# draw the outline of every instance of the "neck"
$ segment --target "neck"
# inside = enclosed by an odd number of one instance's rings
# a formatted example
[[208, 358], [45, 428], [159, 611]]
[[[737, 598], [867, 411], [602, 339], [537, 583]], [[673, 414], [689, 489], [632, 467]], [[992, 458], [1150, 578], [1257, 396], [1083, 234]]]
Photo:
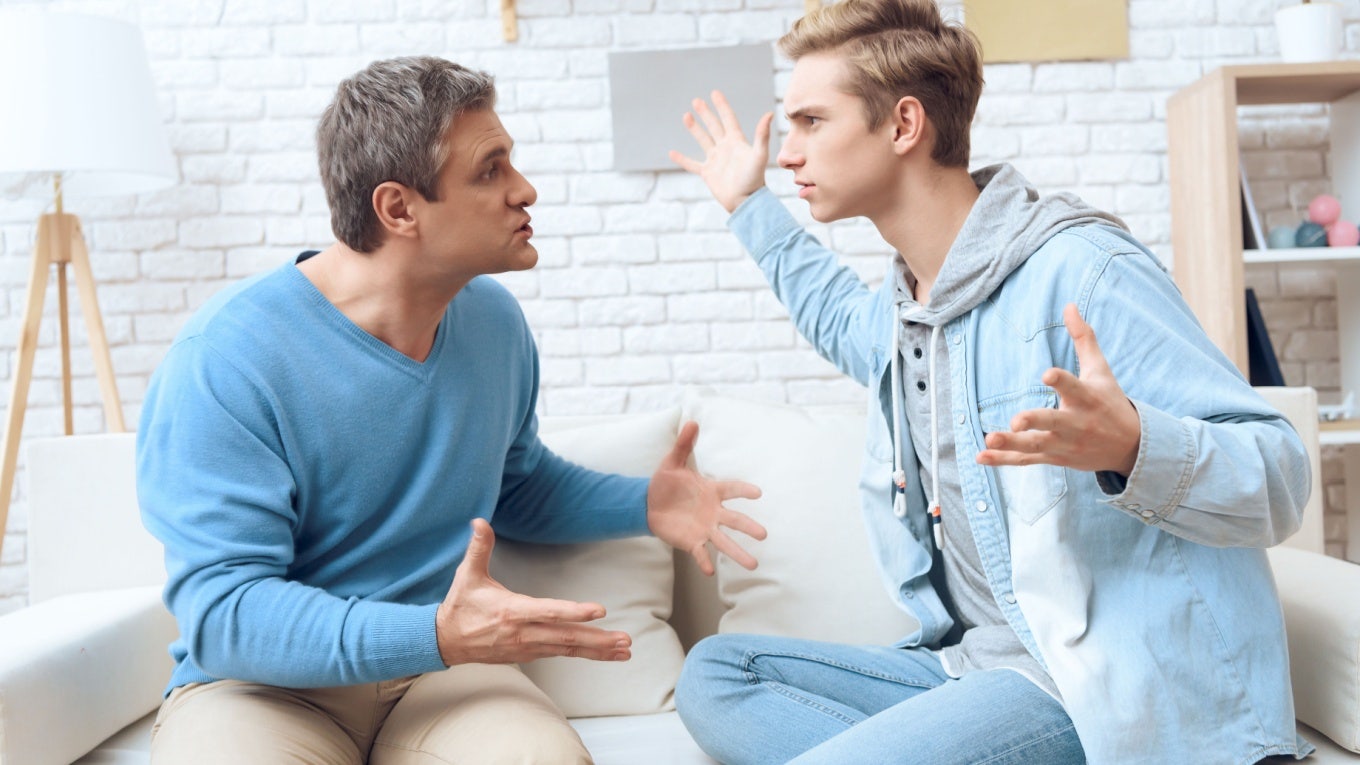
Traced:
[[431, 351], [438, 327], [449, 303], [470, 279], [461, 279], [455, 284], [432, 278], [407, 265], [419, 261], [418, 253], [404, 251], [390, 242], [369, 253], [359, 253], [340, 242], [297, 265], [299, 269], [338, 310], [362, 329], [399, 352], [422, 363]]
[[979, 195], [979, 191], [966, 168], [942, 168], [932, 162], [925, 162], [922, 167], [904, 169], [901, 183], [882, 211], [870, 217], [882, 236], [902, 257], [916, 280], [915, 300], [928, 305], [930, 293], [950, 249]]

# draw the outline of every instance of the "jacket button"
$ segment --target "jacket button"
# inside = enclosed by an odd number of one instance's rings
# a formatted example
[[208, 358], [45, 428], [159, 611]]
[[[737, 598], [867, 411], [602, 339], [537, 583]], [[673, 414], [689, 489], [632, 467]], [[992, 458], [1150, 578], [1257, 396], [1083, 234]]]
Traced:
[[987, 504], [983, 501], [977, 501], [975, 507], [978, 512], [987, 512]]
[[923, 357], [923, 353], [921, 348], [917, 347], [918, 348], [914, 348], [913, 353], [914, 358], [919, 359]]
[[1009, 604], [1016, 604], [1016, 598], [1013, 593], [1008, 593], [1004, 596], [1004, 600]]
[[924, 380], [918, 380], [916, 388], [917, 387], [918, 391], [924, 392], [927, 388], [926, 384]]

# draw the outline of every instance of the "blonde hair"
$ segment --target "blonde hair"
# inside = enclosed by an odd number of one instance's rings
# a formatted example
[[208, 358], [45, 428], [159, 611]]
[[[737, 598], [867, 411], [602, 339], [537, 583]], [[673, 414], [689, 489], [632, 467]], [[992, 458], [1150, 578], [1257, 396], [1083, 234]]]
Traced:
[[920, 101], [937, 134], [931, 158], [944, 167], [968, 167], [971, 124], [983, 86], [981, 48], [975, 35], [964, 27], [944, 21], [934, 0], [844, 0], [822, 7], [798, 20], [778, 42], [781, 51], [793, 61], [813, 53], [834, 53], [845, 57], [849, 74], [846, 91], [862, 100], [870, 130], [880, 127], [902, 97], [913, 96]]

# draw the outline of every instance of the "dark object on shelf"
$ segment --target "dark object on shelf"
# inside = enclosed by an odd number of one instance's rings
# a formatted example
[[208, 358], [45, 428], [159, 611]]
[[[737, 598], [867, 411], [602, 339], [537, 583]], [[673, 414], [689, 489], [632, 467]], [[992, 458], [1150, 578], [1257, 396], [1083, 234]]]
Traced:
[[1247, 287], [1245, 297], [1246, 307], [1247, 341], [1249, 361], [1249, 383], [1254, 386], [1285, 386], [1285, 381], [1280, 367], [1253, 289]]

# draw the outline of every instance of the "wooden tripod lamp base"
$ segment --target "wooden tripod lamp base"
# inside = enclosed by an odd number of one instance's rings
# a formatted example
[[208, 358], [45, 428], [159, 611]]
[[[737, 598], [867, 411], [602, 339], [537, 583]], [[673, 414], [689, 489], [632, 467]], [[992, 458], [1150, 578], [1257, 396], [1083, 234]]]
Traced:
[[101, 393], [107, 427], [110, 432], [123, 432], [125, 428], [120, 399], [117, 392], [108, 343], [97, 301], [95, 286], [86, 245], [78, 217], [63, 212], [58, 195], [57, 212], [42, 215], [39, 219], [18, 349], [18, 362], [14, 372], [2, 450], [0, 454], [0, 547], [11, 501], [23, 423], [38, 342], [38, 336], [51, 266], [57, 266], [64, 424], [64, 434], [72, 435], [73, 422], [66, 266], [70, 265], [74, 271], [77, 289]]

